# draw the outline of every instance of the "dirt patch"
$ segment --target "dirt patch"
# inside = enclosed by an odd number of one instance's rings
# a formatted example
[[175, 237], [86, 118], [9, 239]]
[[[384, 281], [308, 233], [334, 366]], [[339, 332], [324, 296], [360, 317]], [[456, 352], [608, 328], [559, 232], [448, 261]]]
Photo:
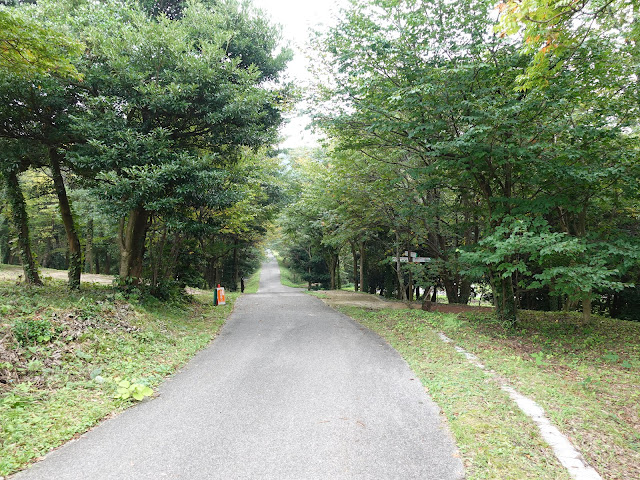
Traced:
[[[390, 300], [376, 295], [359, 292], [353, 292], [341, 290], [318, 291], [320, 297], [329, 305], [340, 305], [355, 306], [374, 310], [389, 309], [421, 309], [421, 302], [403, 302], [395, 300]], [[431, 308], [432, 312], [451, 313], [476, 312], [489, 313], [493, 311], [493, 307], [484, 307], [465, 305], [432, 303]]]
[[[469, 312], [490, 313], [494, 311], [493, 307], [479, 306], [475, 306], [460, 304], [441, 304], [443, 303], [433, 304], [432, 302], [431, 309], [432, 312], [450, 313], [464, 313]], [[421, 304], [417, 304], [417, 308], [421, 308]]]
[[193, 287], [187, 287], [189, 286], [185, 287], [185, 292], [189, 295], [199, 295], [203, 296], [210, 295], [213, 299], [213, 291], [211, 290], [205, 290]]
[[410, 308], [406, 303], [389, 300], [379, 296], [360, 292], [352, 292], [340, 290], [317, 291], [319, 297], [326, 303], [332, 306], [344, 305], [349, 306], [355, 306], [374, 310], [389, 309], [403, 309]]
[[[21, 266], [9, 265], [0, 265], [0, 280], [11, 281], [17, 281], [15, 282], [22, 281], [23, 271]], [[112, 285], [115, 276], [110, 275], [83, 273], [81, 275], [81, 282], [90, 283], [94, 283], [106, 285]], [[68, 272], [65, 270], [60, 270], [45, 268], [41, 268], [41, 275], [43, 279], [51, 278], [53, 279], [67, 281], [68, 279]]]

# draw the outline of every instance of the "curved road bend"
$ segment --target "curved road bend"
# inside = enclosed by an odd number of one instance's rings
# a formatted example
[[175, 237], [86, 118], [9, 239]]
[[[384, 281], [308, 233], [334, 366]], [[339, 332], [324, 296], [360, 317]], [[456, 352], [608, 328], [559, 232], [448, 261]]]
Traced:
[[451, 437], [440, 422], [438, 410], [404, 361], [383, 339], [323, 304], [320, 300], [280, 284], [277, 263], [273, 260], [263, 266], [259, 293], [241, 297], [218, 338], [159, 389], [159, 396], [130, 409], [48, 455], [44, 460], [11, 478], [17, 480], [198, 479], [422, 479], [445, 480], [465, 477]]

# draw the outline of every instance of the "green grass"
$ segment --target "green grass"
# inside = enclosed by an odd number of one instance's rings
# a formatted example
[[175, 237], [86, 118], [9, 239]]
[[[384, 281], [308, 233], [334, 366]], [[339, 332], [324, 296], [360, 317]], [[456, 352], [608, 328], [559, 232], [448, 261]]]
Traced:
[[245, 283], [245, 293], [257, 293], [259, 287], [259, 283], [260, 279], [261, 269], [259, 269], [251, 275]]
[[551, 313], [526, 311], [521, 313], [517, 329], [507, 329], [485, 316], [474, 316], [462, 319], [462, 326], [455, 335], [457, 343], [466, 349], [480, 355], [488, 367], [509, 378], [520, 392], [533, 398], [543, 407], [554, 424], [571, 439], [588, 461], [605, 478], [640, 479], [640, 323], [597, 317], [588, 324], [584, 325], [580, 314]]
[[[227, 294], [227, 306], [214, 307], [209, 300], [210, 296], [195, 297], [187, 302], [161, 303], [157, 301], [135, 301], [130, 304], [110, 288], [85, 284], [80, 292], [68, 292], [62, 282], [49, 282], [42, 288], [16, 288], [14, 283], [2, 282], [0, 289], [0, 476], [10, 474], [96, 424], [106, 416], [130, 406], [133, 401], [114, 398], [118, 378], [139, 382], [154, 388], [212, 340], [232, 309], [238, 294]], [[50, 325], [49, 338], [42, 336], [22, 345], [16, 339], [17, 325], [34, 326], [33, 320], [42, 325]]]
[[312, 296], [314, 296], [321, 299], [326, 299], [330, 297], [325, 293], [327, 291], [308, 291], [306, 293]]
[[297, 274], [286, 267], [280, 256], [276, 255], [280, 270], [281, 282], [282, 285], [295, 288], [307, 288], [308, 284]]
[[587, 460], [606, 479], [640, 479], [640, 324], [597, 317], [590, 325], [581, 325], [579, 316], [523, 311], [518, 329], [506, 329], [488, 316], [473, 314], [462, 316], [424, 312], [417, 310], [385, 310], [374, 312], [354, 307], [342, 307], [342, 311], [386, 338], [406, 359], [445, 414], [462, 454], [469, 479], [569, 478], [539, 434], [537, 428], [486, 373], [472, 365], [449, 344], [442, 343], [436, 333], [442, 331], [458, 345], [475, 354], [489, 369], [494, 370], [518, 390], [541, 404], [554, 424], [578, 447]]

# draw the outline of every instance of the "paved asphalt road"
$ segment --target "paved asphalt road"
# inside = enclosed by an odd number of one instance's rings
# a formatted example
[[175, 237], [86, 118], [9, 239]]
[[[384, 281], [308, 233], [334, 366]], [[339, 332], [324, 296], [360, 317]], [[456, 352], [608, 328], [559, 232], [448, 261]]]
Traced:
[[463, 468], [449, 434], [444, 431], [436, 408], [402, 358], [381, 338], [328, 307], [319, 300], [294, 289], [280, 286], [277, 263], [273, 261], [263, 266], [259, 293], [241, 297], [217, 340], [159, 389], [159, 396], [130, 409], [56, 451], [13, 479], [79, 480], [128, 479], [425, 479], [442, 480], [463, 478]]

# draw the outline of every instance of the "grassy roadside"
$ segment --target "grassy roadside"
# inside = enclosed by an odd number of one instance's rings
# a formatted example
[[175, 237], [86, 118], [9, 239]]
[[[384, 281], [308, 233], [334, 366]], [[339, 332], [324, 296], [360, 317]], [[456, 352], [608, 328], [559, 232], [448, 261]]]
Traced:
[[281, 284], [285, 286], [296, 288], [307, 288], [308, 284], [304, 281], [294, 272], [287, 268], [280, 256], [276, 254], [276, 258], [280, 269], [281, 280]]
[[553, 422], [580, 450], [589, 463], [597, 469], [604, 479], [640, 479], [640, 325], [597, 317], [590, 325], [580, 325], [579, 316], [524, 311], [518, 329], [506, 329], [487, 316], [428, 313], [417, 310], [391, 310], [371, 311], [356, 307], [338, 307], [345, 313], [387, 339], [401, 354], [420, 377], [425, 387], [445, 413], [464, 460], [468, 479], [562, 479], [570, 477], [540, 436], [536, 426], [515, 405], [489, 376], [471, 364], [450, 345], [442, 342], [436, 332], [442, 331], [459, 345], [478, 356], [486, 366], [508, 380], [516, 389], [541, 404]]
[[261, 273], [261, 269], [259, 269], [251, 275], [245, 283], [245, 293], [257, 293], [259, 286], [260, 277]]
[[42, 288], [16, 288], [14, 283], [2, 282], [0, 288], [0, 476], [12, 473], [70, 439], [92, 427], [108, 415], [121, 411], [134, 403], [132, 399], [114, 398], [122, 380], [154, 388], [212, 340], [232, 309], [237, 293], [227, 293], [227, 305], [214, 308], [210, 301], [211, 295], [196, 296], [185, 302], [162, 303], [155, 301], [127, 301], [109, 287], [85, 284], [80, 292], [68, 292], [64, 283], [52, 281]]

